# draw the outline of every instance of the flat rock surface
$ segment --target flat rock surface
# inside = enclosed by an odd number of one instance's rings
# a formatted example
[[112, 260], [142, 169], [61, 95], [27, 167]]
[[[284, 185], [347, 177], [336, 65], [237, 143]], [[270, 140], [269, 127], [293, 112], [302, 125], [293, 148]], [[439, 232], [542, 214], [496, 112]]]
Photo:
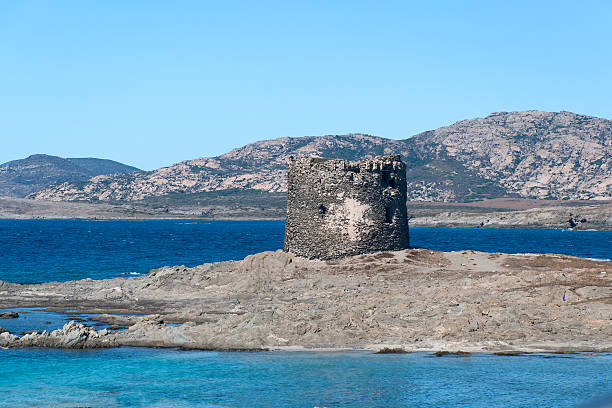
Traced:
[[202, 349], [364, 349], [401, 348], [408, 351], [529, 352], [612, 351], [612, 263], [559, 255], [482, 253], [473, 251], [441, 252], [422, 249], [410, 249], [405, 251], [373, 253], [328, 262], [308, 260], [281, 251], [253, 254], [243, 260], [206, 264], [191, 268], [179, 266], [153, 270], [145, 277], [123, 278], [23, 285], [0, 282], [0, 308], [44, 307], [65, 312], [97, 313], [95, 320], [127, 328], [123, 331], [109, 330], [98, 331], [72, 323], [52, 333], [32, 333], [20, 338], [9, 333], [0, 334], [0, 346], [32, 346], [82, 348], [126, 345], [197, 348]]

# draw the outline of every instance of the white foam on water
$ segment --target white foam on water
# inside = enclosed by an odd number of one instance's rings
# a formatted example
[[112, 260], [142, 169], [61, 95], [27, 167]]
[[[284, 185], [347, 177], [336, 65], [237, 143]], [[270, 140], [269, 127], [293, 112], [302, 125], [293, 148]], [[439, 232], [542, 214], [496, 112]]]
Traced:
[[586, 258], [586, 259], [594, 261], [603, 262], [612, 262], [612, 259], [598, 258]]

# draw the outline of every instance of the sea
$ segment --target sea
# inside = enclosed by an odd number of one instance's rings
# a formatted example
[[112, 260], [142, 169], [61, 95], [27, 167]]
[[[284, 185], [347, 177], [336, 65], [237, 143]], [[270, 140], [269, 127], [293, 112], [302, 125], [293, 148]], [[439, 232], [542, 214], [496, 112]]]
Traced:
[[[587, 407], [612, 406], [612, 354], [538, 354], [515, 356], [480, 354], [438, 357], [429, 353], [382, 355], [366, 352], [222, 352], [122, 347], [102, 350], [0, 349], [0, 407], [379, 407]], [[151, 269], [169, 265], [193, 266], [207, 262], [243, 259], [247, 254], [283, 248], [284, 221], [132, 220], [0, 220], [0, 280], [21, 283], [142, 276]], [[609, 261], [612, 257], [612, 231], [464, 228], [411, 228], [411, 246], [439, 250], [470, 250], [517, 253], [558, 253]], [[13, 332], [59, 328], [68, 318], [62, 314], [33, 309], [23, 311], [19, 319], [0, 319], [0, 325]]]

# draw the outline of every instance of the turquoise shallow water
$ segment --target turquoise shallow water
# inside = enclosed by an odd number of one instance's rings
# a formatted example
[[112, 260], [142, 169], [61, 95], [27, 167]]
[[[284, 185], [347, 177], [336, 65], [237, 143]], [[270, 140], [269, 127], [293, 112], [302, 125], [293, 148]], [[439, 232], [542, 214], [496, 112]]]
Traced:
[[65, 313], [54, 312], [48, 311], [43, 308], [13, 308], [9, 309], [0, 309], [0, 313], [11, 311], [15, 311], [19, 313], [19, 317], [10, 319], [0, 319], [0, 326], [11, 333], [21, 335], [28, 331], [32, 330], [43, 331], [43, 330], [52, 331], [62, 327], [71, 320], [74, 320], [90, 326], [94, 326], [98, 330], [109, 327], [109, 325], [95, 322], [95, 314], [67, 313], [71, 310], [64, 308]]
[[610, 391], [612, 355], [536, 355], [515, 357], [484, 355], [436, 357], [430, 354], [380, 355], [363, 352], [331, 353], [289, 352], [212, 352], [121, 348], [117, 349], [87, 351], [35, 350], [0, 350], [2, 373], [0, 377], [0, 407], [44, 406], [139, 407], [432, 407], [570, 407]]

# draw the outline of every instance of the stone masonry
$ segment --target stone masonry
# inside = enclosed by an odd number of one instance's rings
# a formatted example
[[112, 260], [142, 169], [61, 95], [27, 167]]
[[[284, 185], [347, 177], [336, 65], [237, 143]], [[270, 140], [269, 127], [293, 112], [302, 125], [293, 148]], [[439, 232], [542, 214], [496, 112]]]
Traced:
[[399, 156], [381, 156], [373, 159], [355, 162], [338, 159], [327, 159], [307, 157], [290, 158], [288, 172], [287, 211], [284, 250], [311, 259], [334, 259], [353, 255], [386, 250], [401, 250], [409, 247], [409, 235], [406, 202], [407, 193], [406, 180], [406, 167]]

